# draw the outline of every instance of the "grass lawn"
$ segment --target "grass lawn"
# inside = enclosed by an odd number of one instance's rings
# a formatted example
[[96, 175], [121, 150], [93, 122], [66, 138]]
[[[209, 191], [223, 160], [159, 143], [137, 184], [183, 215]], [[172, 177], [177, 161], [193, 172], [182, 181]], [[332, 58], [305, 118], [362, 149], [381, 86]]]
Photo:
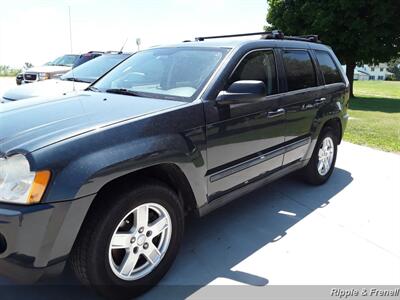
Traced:
[[354, 81], [354, 93], [356, 97], [350, 100], [350, 108], [349, 112], [350, 118], [345, 132], [344, 139], [350, 142], [377, 148], [387, 151], [400, 153], [400, 81], [395, 82], [387, 81]]

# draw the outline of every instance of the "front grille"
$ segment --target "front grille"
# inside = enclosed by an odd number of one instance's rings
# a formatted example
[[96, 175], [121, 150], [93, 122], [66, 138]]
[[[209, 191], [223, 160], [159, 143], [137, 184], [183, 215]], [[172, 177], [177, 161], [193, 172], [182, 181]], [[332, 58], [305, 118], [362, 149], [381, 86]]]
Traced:
[[24, 77], [25, 80], [34, 81], [37, 79], [37, 74], [27, 73], [26, 74], [25, 72]]

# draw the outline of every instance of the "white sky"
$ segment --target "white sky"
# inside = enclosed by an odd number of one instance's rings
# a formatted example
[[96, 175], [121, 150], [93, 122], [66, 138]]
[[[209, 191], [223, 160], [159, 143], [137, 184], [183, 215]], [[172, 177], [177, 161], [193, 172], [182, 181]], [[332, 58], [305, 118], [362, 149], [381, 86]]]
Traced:
[[142, 48], [160, 44], [173, 43], [203, 35], [214, 35], [262, 31], [267, 11], [267, 0], [105, 0], [0, 0], [0, 63], [14, 67], [22, 67], [24, 62], [30, 62], [37, 65], [53, 60], [57, 57], [70, 52], [70, 46], [68, 12], [68, 6], [71, 6], [72, 34], [73, 53], [81, 53], [93, 50], [119, 50], [124, 42], [128, 38], [124, 51], [136, 51], [136, 38], [140, 37], [142, 41]]

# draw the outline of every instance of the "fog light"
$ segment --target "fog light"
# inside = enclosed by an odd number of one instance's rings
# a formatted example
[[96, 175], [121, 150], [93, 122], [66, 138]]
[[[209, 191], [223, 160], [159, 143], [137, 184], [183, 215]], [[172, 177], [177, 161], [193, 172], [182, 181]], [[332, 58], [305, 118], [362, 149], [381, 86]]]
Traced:
[[6, 251], [7, 247], [7, 243], [5, 238], [4, 235], [3, 236], [0, 232], [0, 254], [4, 253]]

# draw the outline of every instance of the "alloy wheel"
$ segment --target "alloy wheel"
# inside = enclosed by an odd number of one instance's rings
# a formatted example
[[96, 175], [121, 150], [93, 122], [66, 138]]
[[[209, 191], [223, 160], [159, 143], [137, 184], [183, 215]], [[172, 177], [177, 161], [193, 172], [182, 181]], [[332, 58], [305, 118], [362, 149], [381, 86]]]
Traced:
[[168, 249], [171, 237], [172, 228], [170, 215], [164, 207], [156, 203], [146, 203], [137, 207], [128, 213], [120, 222], [114, 232], [110, 242], [109, 251], [109, 260], [110, 266], [115, 275], [121, 279], [131, 281], [139, 279], [147, 275], [153, 271], [161, 261]]
[[322, 176], [324, 176], [329, 172], [332, 165], [333, 160], [334, 156], [334, 143], [331, 137], [327, 136], [323, 140], [320, 146], [320, 148], [318, 152], [318, 163], [317, 167], [318, 169], [318, 173]]

